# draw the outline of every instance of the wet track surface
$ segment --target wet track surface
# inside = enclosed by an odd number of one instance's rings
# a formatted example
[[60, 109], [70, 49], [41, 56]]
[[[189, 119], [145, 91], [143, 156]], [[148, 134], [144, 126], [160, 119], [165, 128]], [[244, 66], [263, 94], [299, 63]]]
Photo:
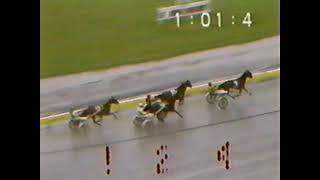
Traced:
[[[40, 130], [40, 146], [41, 180], [62, 179], [75, 180], [82, 179], [160, 179], [262, 179], [280, 179], [280, 79], [257, 84], [248, 85], [248, 89], [253, 92], [252, 96], [245, 94], [235, 100], [230, 100], [228, 110], [220, 111], [213, 105], [207, 104], [203, 96], [188, 97], [184, 105], [178, 108], [179, 112], [183, 115], [183, 119], [172, 112], [164, 123], [156, 123], [155, 128], [148, 130], [134, 127], [131, 120], [137, 110], [133, 109], [123, 112], [119, 112], [119, 119], [115, 120], [111, 116], [104, 119], [102, 127], [89, 123], [89, 128], [79, 132], [71, 132], [65, 124]], [[168, 173], [156, 175], [156, 165], [160, 160], [155, 151], [162, 145], [167, 145], [169, 158], [165, 163]], [[230, 169], [226, 170], [222, 162], [217, 161], [216, 152], [226, 141], [230, 141]], [[106, 175], [107, 167], [105, 163], [105, 148], [107, 144], [111, 149], [111, 175]]]
[[203, 81], [240, 74], [248, 69], [254, 72], [257, 71], [272, 69], [280, 67], [280, 38], [279, 36], [243, 45], [233, 46], [200, 52], [190, 54], [176, 57], [159, 63], [147, 63], [140, 65], [125, 67], [98, 72], [87, 73], [83, 73], [79, 75], [71, 75], [66, 77], [40, 80], [40, 118], [44, 116], [68, 111], [71, 108], [80, 108], [85, 107], [90, 104], [101, 104], [111, 95], [121, 99], [161, 90], [177, 86], [183, 81], [188, 79], [192, 82], [196, 82]]

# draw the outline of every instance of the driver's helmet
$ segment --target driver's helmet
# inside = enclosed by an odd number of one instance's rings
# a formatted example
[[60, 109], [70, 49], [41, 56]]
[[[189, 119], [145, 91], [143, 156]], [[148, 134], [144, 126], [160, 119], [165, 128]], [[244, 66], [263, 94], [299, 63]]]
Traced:
[[143, 103], [139, 103], [139, 107], [143, 107]]

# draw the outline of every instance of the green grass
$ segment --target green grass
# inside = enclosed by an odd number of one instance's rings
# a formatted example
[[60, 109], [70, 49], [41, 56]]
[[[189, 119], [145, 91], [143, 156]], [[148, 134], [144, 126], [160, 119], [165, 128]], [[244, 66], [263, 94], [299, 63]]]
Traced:
[[70, 117], [69, 115], [63, 115], [61, 116], [55, 117], [43, 120], [40, 120], [40, 127], [49, 126], [51, 126], [61, 124], [66, 123]]
[[[280, 71], [276, 71], [274, 72], [266, 73], [259, 75], [254, 76], [254, 78], [247, 81], [248, 84], [253, 83], [261, 82], [270, 80], [278, 78], [280, 78]], [[64, 115], [56, 117], [42, 120], [40, 120], [40, 126], [42, 127], [55, 125], [62, 124], [67, 122], [70, 116], [68, 115]], [[123, 111], [138, 106], [138, 104], [144, 102], [144, 100], [136, 100], [134, 101], [129, 102], [125, 103], [122, 103], [117, 106], [114, 106], [112, 107], [112, 111]], [[191, 96], [203, 94], [207, 92], [207, 88], [206, 86], [204, 87], [187, 89], [186, 96]]]
[[[175, 2], [172, 0], [155, 1], [147, 0], [40, 0], [40, 57], [41, 61], [40, 66], [40, 78], [46, 78], [55, 76], [92, 70], [99, 70], [123, 65], [139, 63], [150, 61], [155, 61], [174, 56], [196, 51], [219, 47], [227, 45], [247, 42], [279, 34], [279, 0], [213, 0], [212, 5], [215, 13], [219, 11], [222, 13], [222, 26], [219, 30], [216, 25], [216, 17], [214, 20], [214, 27], [206, 28], [201, 27], [199, 18], [194, 18], [195, 24], [190, 26], [190, 21], [185, 21], [181, 22], [181, 28], [177, 28], [175, 22], [160, 24], [155, 23], [156, 8], [171, 5]], [[241, 24], [243, 18], [246, 12], [251, 12], [253, 24], [251, 28]], [[236, 25], [231, 25], [231, 17], [233, 14], [236, 18]]]

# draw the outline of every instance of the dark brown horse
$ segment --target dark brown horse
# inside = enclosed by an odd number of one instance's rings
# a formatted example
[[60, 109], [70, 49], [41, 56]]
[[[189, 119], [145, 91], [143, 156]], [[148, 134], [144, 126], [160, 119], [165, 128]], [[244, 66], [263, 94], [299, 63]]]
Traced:
[[[148, 101], [147, 105], [145, 106], [144, 111], [151, 113], [157, 116], [158, 120], [163, 121], [165, 120], [163, 119], [167, 116], [168, 112], [174, 112], [179, 116], [182, 118], [184, 117], [175, 109], [175, 102], [176, 102], [178, 98], [177, 97], [173, 97], [173, 98], [168, 99], [168, 101], [164, 103], [158, 102], [154, 102]], [[177, 94], [174, 96], [178, 96]]]
[[181, 83], [181, 85], [177, 88], [173, 90], [169, 91], [166, 91], [156, 96], [155, 95], [155, 99], [159, 99], [163, 102], [165, 102], [169, 103], [174, 97], [174, 100], [179, 100], [179, 104], [183, 104], [186, 90], [188, 87], [192, 88], [192, 85], [190, 81], [188, 80], [186, 81]]
[[81, 112], [79, 116], [81, 117], [85, 117], [92, 118], [93, 122], [101, 126], [101, 124], [96, 121], [96, 117], [97, 115], [100, 119], [100, 121], [102, 120], [103, 116], [110, 115], [110, 114], [112, 115], [117, 119], [116, 113], [110, 112], [112, 103], [113, 104], [119, 104], [119, 101], [112, 96], [105, 104], [96, 106], [90, 106]]
[[234, 97], [230, 95], [230, 91], [231, 89], [235, 89], [239, 90], [239, 94], [243, 93], [242, 92], [242, 90], [245, 90], [250, 96], [251, 94], [245, 87], [246, 79], [249, 78], [253, 78], [253, 77], [252, 73], [248, 70], [246, 70], [239, 78], [232, 80], [227, 81], [223, 83], [218, 86], [218, 90], [223, 90], [228, 92], [228, 95], [234, 99], [236, 97]]

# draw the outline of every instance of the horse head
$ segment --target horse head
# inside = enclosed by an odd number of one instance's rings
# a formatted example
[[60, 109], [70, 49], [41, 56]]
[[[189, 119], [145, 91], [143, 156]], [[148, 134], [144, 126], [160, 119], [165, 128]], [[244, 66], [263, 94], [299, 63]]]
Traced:
[[108, 102], [110, 104], [119, 104], [119, 102], [116, 98], [115, 99], [112, 95]]
[[180, 86], [177, 88], [176, 89], [177, 91], [181, 90], [179, 91], [183, 90], [183, 91], [188, 87], [192, 88], [192, 85], [190, 81], [188, 80], [183, 82], [182, 82]]
[[184, 82], [184, 84], [187, 88], [188, 87], [192, 88], [192, 85], [190, 81], [188, 80]]
[[249, 78], [253, 78], [253, 77], [252, 73], [248, 70], [247, 69], [244, 73], [244, 76]]
[[111, 105], [114, 104], [119, 104], [119, 101], [112, 96], [107, 102], [103, 104], [103, 111], [108, 111], [106, 112], [110, 111]]
[[107, 107], [111, 105], [112, 104], [119, 104], [119, 101], [112, 96], [111, 97], [107, 102], [103, 104], [103, 107]]

